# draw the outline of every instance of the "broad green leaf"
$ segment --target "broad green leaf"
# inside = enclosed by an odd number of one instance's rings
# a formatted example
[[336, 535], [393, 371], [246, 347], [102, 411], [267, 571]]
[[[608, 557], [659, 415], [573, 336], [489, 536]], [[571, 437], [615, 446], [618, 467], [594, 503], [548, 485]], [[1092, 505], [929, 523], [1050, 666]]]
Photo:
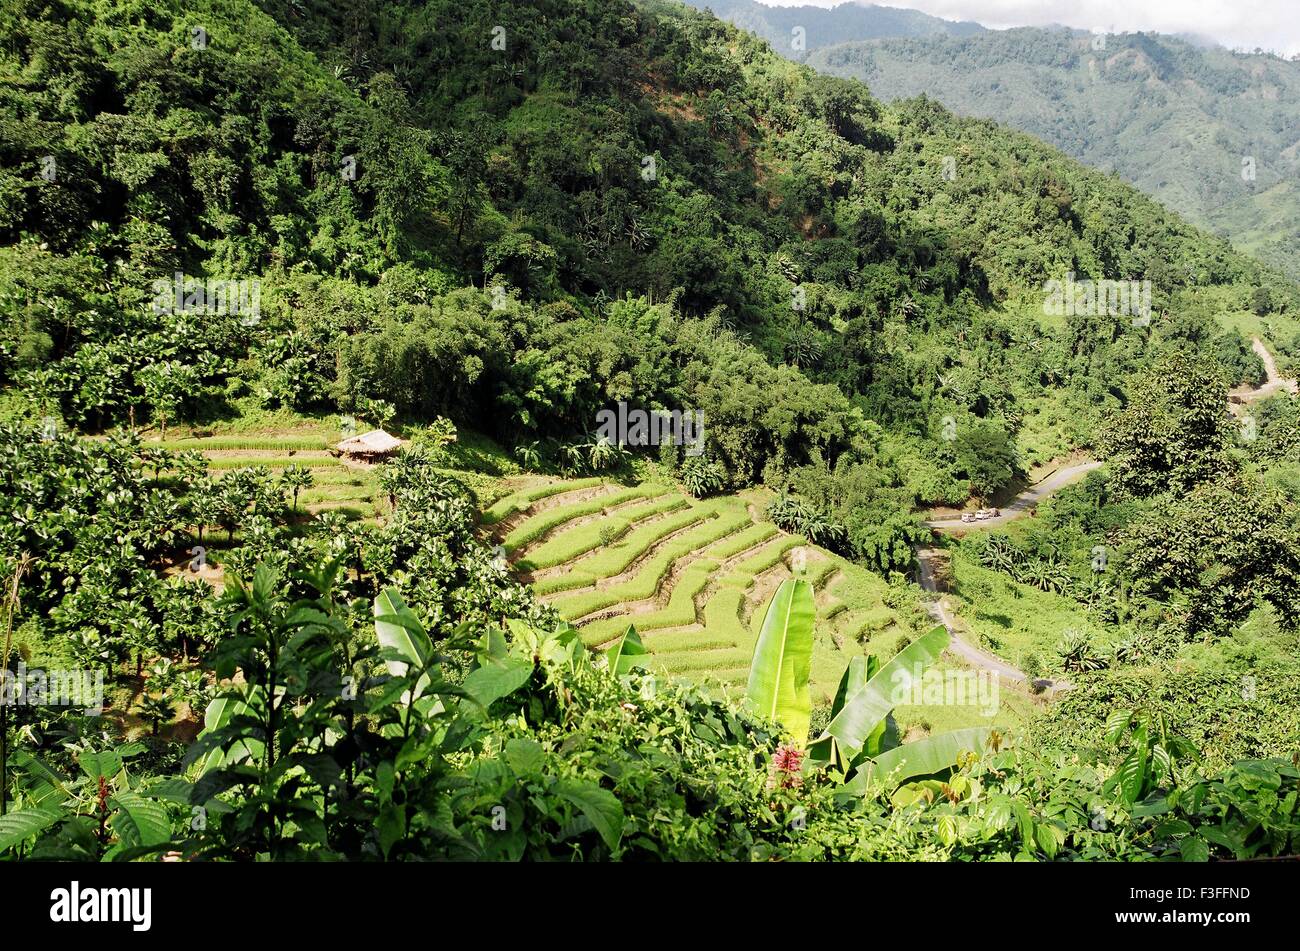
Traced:
[[16, 750], [11, 755], [15, 773], [21, 776], [21, 786], [29, 803], [35, 806], [60, 806], [72, 796], [72, 792], [66, 787], [67, 779], [40, 760], [21, 750]]
[[101, 776], [109, 780], [121, 771], [123, 763], [121, 756], [113, 751], [92, 752], [87, 751], [81, 753], [77, 758], [79, 764], [86, 775], [92, 779], [97, 779]]
[[1034, 848], [1034, 822], [1027, 808], [1021, 802], [1014, 802], [1012, 807], [1016, 820], [1023, 850], [1030, 850]]
[[949, 815], [944, 815], [939, 818], [937, 825], [937, 833], [940, 840], [943, 844], [950, 847], [955, 844], [957, 837], [957, 829], [955, 816]]
[[482, 638], [482, 651], [488, 658], [499, 659], [506, 656], [510, 650], [503, 629], [491, 626]]
[[1186, 862], [1207, 862], [1209, 858], [1209, 849], [1208, 844], [1201, 836], [1193, 835], [1180, 841], [1179, 849], [1182, 860]]
[[1242, 857], [1243, 845], [1243, 840], [1240, 832], [1234, 832], [1222, 827], [1205, 825], [1201, 827], [1200, 834], [1203, 838], [1228, 850], [1236, 857]]
[[[832, 719], [842, 710], [847, 699], [862, 689], [879, 670], [881, 664], [875, 654], [852, 657], [842, 676], [832, 705], [831, 714]], [[815, 761], [831, 763], [846, 771], [853, 764], [843, 756], [843, 752], [835, 737], [824, 733], [809, 745], [810, 756]], [[864, 749], [869, 754], [879, 751], [879, 742], [885, 733], [886, 722], [883, 718], [866, 742]]]
[[851, 761], [866, 748], [895, 705], [898, 698], [910, 692], [911, 686], [942, 654], [949, 642], [949, 634], [943, 626], [937, 626], [906, 647], [876, 672], [864, 686], [849, 695], [840, 711], [833, 717], [824, 734], [835, 738], [841, 754]]
[[807, 738], [811, 713], [811, 696], [809, 686], [815, 609], [811, 585], [807, 581], [788, 579], [781, 584], [768, 606], [752, 660], [746, 695], [754, 704], [760, 715], [777, 720], [801, 745]]
[[391, 587], [385, 589], [375, 598], [373, 607], [376, 633], [379, 643], [394, 652], [398, 656], [385, 662], [391, 675], [403, 677], [411, 666], [420, 671], [426, 666], [433, 652], [432, 644], [422, 625], [414, 614], [405, 604], [397, 590]]
[[904, 784], [895, 791], [890, 798], [891, 803], [897, 808], [903, 808], [918, 801], [932, 803], [941, 793], [943, 784], [937, 781], [923, 781], [915, 783]]
[[1119, 766], [1112, 780], [1118, 783], [1122, 799], [1131, 807], [1139, 797], [1143, 783], [1145, 771], [1145, 758], [1140, 751], [1135, 750], [1126, 756]]
[[1158, 743], [1153, 746], [1151, 751], [1153, 772], [1160, 776], [1169, 776], [1172, 772], [1172, 760], [1169, 753], [1162, 744]]
[[620, 840], [624, 823], [624, 814], [621, 802], [611, 792], [592, 783], [575, 780], [559, 780], [553, 790], [561, 797], [576, 805], [600, 835], [609, 848], [614, 849]]
[[405, 837], [407, 829], [405, 805], [390, 802], [381, 807], [375, 825], [382, 854], [387, 857], [394, 844]]
[[1052, 824], [1040, 823], [1035, 825], [1035, 839], [1039, 847], [1049, 859], [1054, 859], [1060, 847], [1064, 841], [1065, 832]]
[[1171, 818], [1161, 822], [1152, 830], [1152, 836], [1156, 839], [1161, 839], [1189, 835], [1194, 831], [1192, 825], [1183, 819]]
[[985, 821], [994, 829], [1000, 830], [1006, 828], [1012, 820], [1012, 807], [1010, 801], [1005, 796], [1000, 796], [991, 800], [984, 811]]
[[478, 703], [486, 708], [497, 700], [509, 695], [524, 685], [531, 676], [535, 667], [531, 661], [518, 657], [508, 657], [500, 662], [491, 662], [481, 665], [466, 676], [463, 685], [467, 693]]
[[193, 784], [177, 777], [161, 777], [149, 783], [143, 791], [152, 799], [180, 804], [189, 807], [191, 800], [191, 793]]
[[[254, 687], [250, 697], [258, 706], [254, 706], [237, 696], [228, 694], [214, 698], [205, 710], [203, 735], [223, 729], [237, 716], [261, 716], [260, 708], [264, 703], [264, 693], [260, 687]], [[264, 743], [260, 740], [250, 738], [237, 740], [224, 750], [215, 749], [205, 758], [201, 773], [231, 764], [260, 757], [264, 750]]]
[[322, 789], [328, 792], [333, 790], [340, 785], [342, 770], [335, 759], [327, 753], [316, 753], [305, 755], [297, 755], [291, 759], [294, 764], [301, 767]]
[[532, 739], [516, 737], [506, 743], [504, 750], [505, 759], [517, 776], [524, 777], [532, 777], [539, 774], [544, 760], [544, 750], [540, 743]]
[[636, 668], [644, 668], [644, 659], [648, 654], [634, 626], [630, 624], [617, 643], [606, 652], [607, 659], [611, 676], [619, 677], [629, 673]]
[[0, 853], [48, 828], [67, 814], [62, 810], [43, 808], [31, 808], [0, 815]]
[[852, 657], [842, 676], [832, 705], [831, 716], [833, 717], [841, 711], [847, 698], [855, 694], [867, 683], [878, 668], [878, 662], [875, 655]]
[[1105, 727], [1107, 741], [1114, 744], [1124, 733], [1133, 717], [1133, 710], [1116, 710], [1108, 716]]
[[110, 804], [117, 808], [111, 819], [114, 830], [125, 846], [149, 846], [162, 844], [171, 838], [171, 830], [166, 811], [162, 804], [131, 792], [122, 792], [111, 797]]
[[898, 746], [879, 755], [860, 768], [856, 776], [846, 787], [860, 793], [865, 791], [869, 782], [875, 778], [891, 777], [893, 782], [901, 782], [915, 777], [933, 774], [956, 765], [960, 753], [981, 751], [990, 732], [989, 728], [975, 727], [938, 734]]

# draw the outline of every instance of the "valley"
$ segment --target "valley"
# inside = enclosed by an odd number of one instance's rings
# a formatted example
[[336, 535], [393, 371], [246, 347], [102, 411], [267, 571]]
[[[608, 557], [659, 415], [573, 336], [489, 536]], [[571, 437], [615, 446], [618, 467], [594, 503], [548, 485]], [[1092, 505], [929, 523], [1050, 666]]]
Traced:
[[[315, 863], [347, 882], [353, 865], [464, 862], [899, 863], [1222, 862], [1291, 858], [1300, 850], [1300, 286], [1272, 258], [1274, 231], [1235, 245], [1125, 182], [1025, 132], [918, 97], [896, 99], [847, 75], [939, 47], [975, 61], [996, 32], [884, 7], [854, 10], [861, 50], [804, 30], [808, 56], [788, 57], [766, 43], [810, 11], [765, 12], [750, 32], [671, 0], [460, 0], [454, 2], [16, 0], [0, 9], [0, 824], [0, 869], [101, 862], [224, 870], [256, 863]], [[1182, 47], [1126, 36], [1089, 86], [1116, 108], [1140, 81], [1142, 106], [1185, 126], [1160, 91], [1186, 73], [1203, 89], [1230, 82]], [[1192, 162], [1215, 201], [1234, 200], [1214, 163], [1237, 147], [1228, 132]]]

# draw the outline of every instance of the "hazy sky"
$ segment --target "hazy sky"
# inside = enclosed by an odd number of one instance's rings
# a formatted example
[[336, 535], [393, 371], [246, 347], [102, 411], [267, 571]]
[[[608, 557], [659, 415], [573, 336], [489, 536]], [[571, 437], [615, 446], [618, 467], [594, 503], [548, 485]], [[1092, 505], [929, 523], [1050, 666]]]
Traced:
[[[949, 19], [973, 20], [990, 27], [1035, 26], [1057, 23], [1081, 29], [1119, 32], [1144, 30], [1166, 33], [1196, 32], [1231, 48], [1260, 48], [1288, 55], [1300, 54], [1300, 0], [887, 0], [879, 5], [912, 8]], [[774, 6], [811, 5], [830, 7], [844, 0], [759, 0]]]

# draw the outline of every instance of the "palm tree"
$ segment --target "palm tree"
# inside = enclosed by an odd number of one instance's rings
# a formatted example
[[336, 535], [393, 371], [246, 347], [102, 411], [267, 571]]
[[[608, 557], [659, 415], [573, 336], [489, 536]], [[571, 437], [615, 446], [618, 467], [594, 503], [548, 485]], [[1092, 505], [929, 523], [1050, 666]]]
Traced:
[[617, 466], [628, 454], [626, 450], [603, 435], [594, 435], [591, 442], [588, 446], [588, 461], [590, 468], [594, 471], [603, 471]]
[[516, 447], [514, 451], [515, 456], [521, 467], [528, 471], [537, 471], [541, 469], [542, 459], [540, 445], [536, 440]]
[[569, 474], [577, 474], [582, 472], [587, 464], [588, 447], [579, 441], [564, 446], [562, 450], [563, 459], [562, 467]]
[[1064, 671], [1073, 673], [1099, 670], [1106, 666], [1106, 661], [1096, 650], [1088, 633], [1077, 629], [1068, 629], [1055, 649]]
[[1016, 566], [1018, 551], [1007, 536], [998, 534], [991, 534], [987, 539], [979, 554], [979, 560], [985, 566], [996, 570], [1013, 573]]
[[378, 399], [366, 400], [362, 410], [362, 415], [372, 420], [377, 429], [388, 429], [396, 414], [395, 407], [386, 401]]
[[1048, 582], [1050, 590], [1058, 594], [1065, 595], [1069, 593], [1074, 584], [1074, 580], [1065, 564], [1060, 561], [1052, 561], [1049, 566]]
[[202, 545], [205, 528], [218, 522], [221, 515], [221, 501], [215, 486], [211, 480], [206, 478], [195, 484], [189, 496], [190, 512], [197, 530], [197, 542]]
[[293, 514], [297, 514], [298, 499], [300, 491], [311, 488], [314, 483], [314, 478], [310, 470], [303, 466], [297, 465], [290, 465], [280, 475], [280, 486], [291, 491]]
[[786, 349], [789, 362], [796, 367], [803, 367], [817, 362], [822, 357], [822, 345], [810, 329], [801, 326], [795, 333], [789, 342]]

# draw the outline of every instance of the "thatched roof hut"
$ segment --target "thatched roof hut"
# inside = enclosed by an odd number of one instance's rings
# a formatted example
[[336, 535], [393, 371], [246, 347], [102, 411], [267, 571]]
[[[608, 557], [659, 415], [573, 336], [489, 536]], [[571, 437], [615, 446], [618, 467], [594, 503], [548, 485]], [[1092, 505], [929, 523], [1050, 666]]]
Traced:
[[358, 461], [372, 462], [384, 459], [395, 453], [402, 445], [401, 440], [379, 429], [340, 441], [335, 447], [338, 452]]

